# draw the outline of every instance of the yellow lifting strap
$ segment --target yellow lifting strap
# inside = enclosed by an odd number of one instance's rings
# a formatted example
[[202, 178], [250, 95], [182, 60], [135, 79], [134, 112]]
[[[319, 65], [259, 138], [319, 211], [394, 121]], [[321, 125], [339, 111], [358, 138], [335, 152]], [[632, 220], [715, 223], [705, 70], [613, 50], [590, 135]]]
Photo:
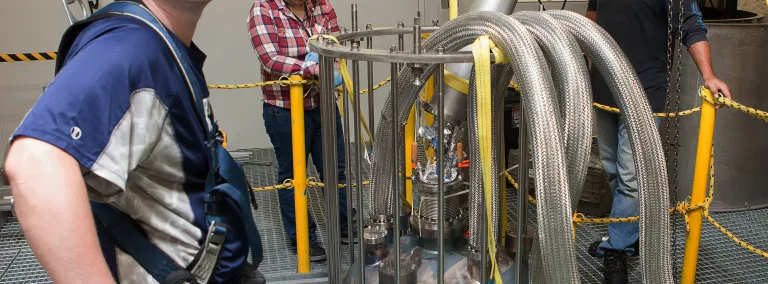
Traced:
[[[469, 81], [461, 77], [446, 70], [444, 74], [444, 78], [446, 85], [466, 95], [469, 93]], [[521, 92], [520, 88], [515, 82], [510, 82], [510, 86], [512, 86], [516, 91]], [[505, 64], [507, 63], [498, 62], [498, 64]], [[496, 54], [500, 54], [500, 52]]]
[[475, 64], [477, 95], [478, 131], [479, 135], [481, 159], [483, 183], [485, 195], [485, 211], [487, 223], [486, 225], [488, 232], [488, 248], [492, 266], [493, 279], [498, 283], [502, 284], [502, 281], [496, 260], [496, 250], [495, 237], [492, 231], [492, 227], [491, 204], [492, 200], [491, 193], [491, 183], [495, 176], [489, 169], [491, 168], [492, 136], [493, 134], [491, 124], [493, 120], [492, 109], [492, 98], [490, 69], [491, 65], [490, 54], [491, 46], [489, 36], [481, 36], [472, 44], [472, 48]]

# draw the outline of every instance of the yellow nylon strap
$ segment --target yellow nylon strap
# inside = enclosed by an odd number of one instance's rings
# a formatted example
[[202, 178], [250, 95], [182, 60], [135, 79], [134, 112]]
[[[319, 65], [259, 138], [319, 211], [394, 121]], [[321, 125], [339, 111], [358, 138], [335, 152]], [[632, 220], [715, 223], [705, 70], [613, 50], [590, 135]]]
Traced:
[[445, 82], [448, 86], [464, 94], [468, 94], [469, 90], [469, 82], [468, 80], [447, 71], [445, 71], [445, 77], [444, 75]]
[[458, 16], [458, 0], [449, 0], [449, 19], [452, 20]]
[[496, 261], [495, 242], [495, 237], [492, 232], [492, 227], [491, 204], [492, 200], [491, 193], [491, 182], [495, 175], [491, 172], [492, 130], [491, 124], [493, 119], [491, 109], [492, 103], [490, 67], [490, 45], [488, 36], [481, 36], [473, 43], [472, 48], [475, 64], [477, 95], [478, 130], [480, 143], [481, 163], [483, 170], [483, 181], [485, 196], [485, 210], [488, 234], [488, 248], [491, 259], [493, 278], [497, 283], [502, 284], [502, 280], [498, 268]]
[[509, 63], [509, 59], [505, 56], [502, 50], [491, 40], [489, 40], [490, 48], [494, 55], [495, 63], [496, 64], [507, 64]]

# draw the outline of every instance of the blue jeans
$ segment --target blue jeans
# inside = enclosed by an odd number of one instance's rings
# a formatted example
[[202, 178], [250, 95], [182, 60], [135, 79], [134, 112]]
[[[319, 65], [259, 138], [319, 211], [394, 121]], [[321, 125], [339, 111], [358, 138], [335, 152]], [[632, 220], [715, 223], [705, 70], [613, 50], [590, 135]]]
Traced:
[[[263, 117], [267, 133], [273, 145], [278, 164], [278, 179], [280, 183], [285, 180], [293, 177], [292, 141], [290, 109], [283, 108], [263, 103]], [[324, 171], [322, 160], [322, 149], [320, 109], [316, 108], [312, 110], [305, 110], [305, 150], [307, 155], [311, 155], [312, 160], [322, 179]], [[293, 190], [279, 189], [278, 193], [283, 224], [292, 246], [296, 246], [296, 228], [294, 194]], [[344, 157], [344, 141], [343, 130], [339, 113], [336, 108], [337, 147], [338, 159], [337, 171], [340, 185], [346, 183]], [[331, 190], [338, 190], [339, 195], [340, 222], [342, 230], [346, 229], [347, 219], [346, 205], [347, 201], [347, 190], [336, 186], [326, 186]], [[316, 232], [317, 226], [310, 212], [308, 212], [309, 233], [310, 243], [318, 242]]]
[[[619, 115], [599, 110], [595, 110], [600, 158], [601, 163], [608, 179], [609, 184], [614, 196], [610, 218], [617, 218], [637, 216], [639, 199], [637, 177], [635, 169], [633, 155], [625, 123]], [[634, 221], [629, 223], [613, 223], [608, 225], [609, 240], [601, 243], [597, 253], [601, 255], [607, 250], [614, 250], [623, 251], [628, 255], [633, 255], [634, 249], [630, 246], [639, 240], [639, 223]], [[658, 128], [659, 119], [655, 120]]]

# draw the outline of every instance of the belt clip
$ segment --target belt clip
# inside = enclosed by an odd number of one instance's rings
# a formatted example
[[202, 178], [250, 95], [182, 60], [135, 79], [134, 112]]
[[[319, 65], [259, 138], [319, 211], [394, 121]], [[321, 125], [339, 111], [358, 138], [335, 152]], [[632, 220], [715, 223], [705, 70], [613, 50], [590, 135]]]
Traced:
[[228, 227], [225, 223], [222, 222], [212, 221], [209, 227], [208, 233], [206, 238], [209, 243], [219, 246], [223, 244], [226, 238], [226, 234]]

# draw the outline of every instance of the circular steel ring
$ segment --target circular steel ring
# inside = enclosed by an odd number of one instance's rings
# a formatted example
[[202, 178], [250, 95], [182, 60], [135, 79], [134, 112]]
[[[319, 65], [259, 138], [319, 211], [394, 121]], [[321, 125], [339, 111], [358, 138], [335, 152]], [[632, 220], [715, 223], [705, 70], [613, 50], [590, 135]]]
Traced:
[[[413, 29], [412, 25], [407, 27], [400, 28], [394, 27], [386, 27], [378, 28], [370, 30], [363, 30], [355, 32], [351, 32], [342, 34], [336, 33], [332, 34], [340, 41], [346, 41], [358, 39], [368, 37], [372, 37], [394, 35], [400, 35], [413, 34]], [[422, 33], [431, 33], [437, 30], [440, 27], [426, 27], [422, 26], [421, 29]]]
[[[310, 51], [317, 53], [318, 55], [336, 58], [341, 58], [349, 60], [377, 62], [392, 63], [415, 64], [429, 64], [470, 63], [474, 62], [473, 54], [469, 51], [463, 51], [451, 53], [439, 54], [435, 52], [416, 54], [404, 52], [391, 52], [388, 50], [366, 49], [358, 48], [353, 50], [348, 46], [325, 42], [322, 36], [314, 40], [310, 40], [308, 44]], [[401, 28], [388, 28], [369, 31], [362, 31], [338, 35], [338, 41], [346, 40], [357, 39], [363, 37], [386, 35], [411, 34], [413, 29]], [[436, 30], [436, 28], [431, 28], [425, 31]], [[491, 61], [495, 57], [491, 54]]]

